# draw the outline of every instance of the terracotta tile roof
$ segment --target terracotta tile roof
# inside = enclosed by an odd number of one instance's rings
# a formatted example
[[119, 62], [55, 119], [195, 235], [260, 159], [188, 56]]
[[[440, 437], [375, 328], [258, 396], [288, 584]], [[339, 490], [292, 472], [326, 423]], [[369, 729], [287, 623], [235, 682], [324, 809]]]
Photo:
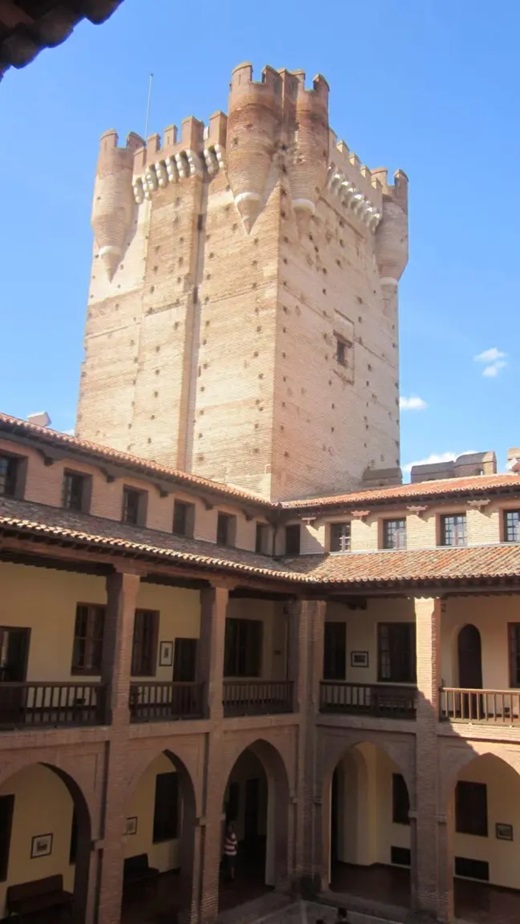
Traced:
[[191, 474], [108, 447], [103, 446], [45, 427], [38, 426], [0, 412], [0, 438], [3, 431], [34, 439], [44, 444], [60, 447], [78, 455], [85, 455], [92, 459], [116, 464], [132, 469], [138, 474], [158, 479], [170, 480], [182, 486], [206, 491], [266, 509], [275, 507], [268, 500], [250, 492]]
[[69, 36], [78, 22], [85, 18], [97, 24], [107, 19], [123, 0], [47, 0], [43, 2], [39, 0], [0, 0], [0, 77], [11, 66], [18, 68], [25, 66], [44, 48], [59, 45]]
[[368, 489], [363, 491], [283, 502], [281, 506], [287, 510], [310, 510], [326, 507], [350, 507], [387, 502], [413, 503], [423, 499], [431, 500], [441, 496], [451, 496], [467, 494], [480, 494], [507, 489], [520, 492], [520, 475], [507, 473], [495, 475], [445, 479], [382, 488]]
[[59, 508], [8, 498], [0, 497], [0, 532], [19, 531], [24, 534], [30, 534], [53, 541], [62, 539], [65, 543], [94, 546], [114, 553], [131, 554], [139, 557], [170, 561], [173, 565], [177, 563], [192, 564], [215, 571], [244, 572], [253, 575], [274, 576], [294, 581], [306, 580], [304, 575], [289, 573], [283, 563], [267, 557], [238, 549], [221, 547], [209, 542], [178, 537], [161, 531], [134, 527], [112, 520], [63, 510]]
[[165, 533], [131, 527], [112, 521], [12, 499], [0, 498], [0, 536], [8, 537], [13, 534], [53, 542], [90, 548], [180, 566], [194, 566], [204, 572], [220, 572], [268, 579], [272, 582], [327, 589], [339, 586], [347, 591], [368, 591], [375, 588], [418, 587], [435, 585], [452, 586], [459, 584], [520, 583], [520, 544], [402, 551], [389, 551], [306, 556], [279, 561], [242, 550], [223, 548], [205, 542], [177, 538]]
[[357, 587], [375, 585], [445, 583], [467, 581], [471, 583], [502, 579], [520, 581], [520, 543], [459, 548], [438, 548], [401, 551], [386, 551], [334, 554], [327, 556], [320, 556], [317, 562], [315, 556], [305, 556], [285, 562], [286, 567], [299, 572], [319, 583], [353, 585]]

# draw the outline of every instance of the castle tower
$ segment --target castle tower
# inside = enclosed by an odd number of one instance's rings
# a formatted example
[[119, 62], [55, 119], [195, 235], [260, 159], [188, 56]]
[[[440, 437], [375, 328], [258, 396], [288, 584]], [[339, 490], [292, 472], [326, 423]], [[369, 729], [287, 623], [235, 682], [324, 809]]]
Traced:
[[397, 290], [407, 259], [407, 178], [399, 171], [392, 186], [385, 170], [370, 172], [328, 128], [328, 83], [319, 75], [308, 90], [303, 73], [265, 68], [260, 82], [254, 82], [251, 64], [242, 64], [232, 72], [228, 116], [215, 112], [206, 128], [194, 118], [184, 120], [179, 139], [175, 125], [145, 141], [131, 134], [125, 149], [118, 148], [114, 131], [102, 136], [93, 207], [94, 249], [76, 435], [207, 477], [253, 490], [274, 500], [346, 491], [360, 486], [385, 469], [385, 477], [398, 478], [399, 450]]

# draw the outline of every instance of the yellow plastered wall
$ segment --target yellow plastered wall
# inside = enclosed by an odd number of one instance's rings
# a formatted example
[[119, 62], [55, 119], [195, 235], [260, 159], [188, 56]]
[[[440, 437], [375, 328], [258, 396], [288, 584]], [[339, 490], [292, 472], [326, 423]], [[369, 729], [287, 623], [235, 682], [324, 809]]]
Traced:
[[[0, 795], [15, 795], [7, 878], [6, 882], [0, 883], [0, 919], [6, 915], [6, 894], [9, 886], [59, 874], [63, 875], [64, 890], [73, 892], [75, 869], [69, 862], [71, 831], [73, 811], [73, 801], [65, 785], [53, 771], [39, 764], [25, 768], [3, 783], [0, 789]], [[53, 834], [51, 855], [31, 858], [33, 836]]]
[[[492, 755], [484, 755], [473, 762], [459, 774], [459, 780], [478, 782], [487, 784], [488, 837], [455, 833], [455, 856], [485, 861], [489, 863], [490, 883], [504, 887], [518, 889], [518, 871], [520, 867], [520, 777], [509, 765]], [[513, 841], [497, 840], [495, 830], [496, 822], [513, 825]]]
[[[392, 622], [415, 621], [413, 601], [404, 598], [394, 599], [367, 599], [367, 606], [365, 610], [350, 609], [344, 605], [336, 603], [329, 603], [327, 609], [327, 621], [345, 621], [347, 650], [346, 665], [346, 680], [351, 683], [367, 684], [376, 683], [378, 678], [377, 625], [381, 622]], [[351, 667], [351, 651], [363, 651], [368, 652], [368, 668]]]
[[[71, 675], [71, 666], [76, 608], [77, 603], [106, 604], [106, 585], [102, 577], [6, 563], [0, 563], [0, 625], [32, 628], [27, 673], [27, 681], [66, 681], [79, 679]], [[137, 602], [138, 607], [160, 611], [159, 640], [174, 641], [176, 637], [198, 637], [200, 629], [200, 598], [198, 592], [187, 589], [148, 584], [143, 582], [140, 587]], [[171, 680], [173, 667], [157, 667], [157, 677], [162, 680]], [[89, 676], [89, 681], [97, 678]]]
[[471, 622], [479, 631], [481, 636], [482, 674], [483, 687], [489, 689], [505, 689], [509, 688], [508, 622], [520, 622], [520, 609], [517, 596], [475, 596], [451, 598], [447, 601], [446, 611], [442, 618], [441, 635], [441, 670], [443, 685], [457, 687], [459, 683], [458, 656], [458, 636], [460, 629]]
[[383, 751], [370, 743], [363, 743], [351, 749], [338, 766], [338, 798], [337, 802], [338, 820], [338, 832], [337, 851], [339, 861], [358, 865], [391, 864], [391, 846], [410, 849], [410, 826], [392, 823], [392, 775], [401, 771]]
[[[175, 772], [175, 767], [166, 755], [161, 754], [149, 765], [140, 778], [129, 801], [127, 808], [127, 818], [137, 818], [137, 830], [135, 835], [127, 835], [125, 839], [125, 858], [145, 853], [148, 855], [149, 866], [163, 872], [180, 867], [180, 838], [160, 843], [153, 844], [153, 827], [156, 779], [158, 774]], [[179, 836], [181, 832], [181, 808], [179, 812]], [[182, 792], [180, 792], [181, 803], [182, 807]]]

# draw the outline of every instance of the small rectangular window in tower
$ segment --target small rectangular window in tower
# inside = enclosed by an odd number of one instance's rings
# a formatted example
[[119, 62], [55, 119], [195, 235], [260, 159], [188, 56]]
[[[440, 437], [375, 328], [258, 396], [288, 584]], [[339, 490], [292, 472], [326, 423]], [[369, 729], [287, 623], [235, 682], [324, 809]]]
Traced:
[[301, 546], [301, 533], [300, 524], [291, 524], [286, 526], [285, 531], [285, 555], [299, 555]]
[[234, 547], [236, 542], [236, 516], [230, 515], [219, 511], [217, 519], [217, 532], [216, 541], [218, 545], [230, 547]]
[[345, 552], [350, 551], [351, 545], [351, 524], [349, 520], [341, 523], [334, 523], [330, 524], [330, 552]]
[[351, 356], [352, 344], [344, 338], [337, 334], [335, 335], [336, 343], [336, 359], [338, 364], [346, 368], [349, 368], [351, 364]]
[[194, 533], [195, 505], [191, 503], [176, 500], [174, 501], [173, 524], [173, 531], [174, 535], [192, 538]]
[[125, 524], [136, 526], [145, 526], [146, 518], [147, 492], [128, 487], [123, 487], [123, 497], [122, 520]]

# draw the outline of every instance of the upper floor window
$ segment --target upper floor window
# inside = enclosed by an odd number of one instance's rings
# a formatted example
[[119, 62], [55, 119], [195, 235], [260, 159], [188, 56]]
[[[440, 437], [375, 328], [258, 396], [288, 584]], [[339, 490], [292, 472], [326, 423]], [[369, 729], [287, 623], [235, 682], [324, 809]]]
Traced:
[[383, 549], [406, 549], [406, 518], [391, 520], [383, 520]]
[[440, 544], [444, 546], [464, 546], [467, 544], [466, 535], [466, 514], [459, 514], [443, 515], [440, 519]]
[[269, 544], [270, 532], [268, 524], [262, 523], [256, 523], [255, 552], [261, 554], [269, 554]]
[[65, 471], [63, 476], [62, 499], [63, 508], [81, 512], [87, 512], [90, 504], [90, 488], [91, 480], [90, 476], [71, 471]]
[[330, 552], [343, 552], [350, 551], [351, 545], [351, 523], [348, 521], [344, 522], [330, 524]]
[[224, 672], [227, 677], [260, 677], [261, 669], [263, 634], [263, 621], [237, 618], [226, 618]]
[[157, 649], [159, 621], [159, 613], [155, 611], [136, 609], [135, 615], [132, 654], [131, 675], [136, 676], [151, 676], [155, 675]]
[[324, 647], [323, 680], [333, 680], [345, 681], [346, 673], [346, 623], [325, 621], [324, 630]]
[[123, 494], [122, 521], [127, 524], [137, 526], [144, 526], [146, 521], [146, 514], [147, 492], [128, 487], [123, 487]]
[[509, 510], [504, 512], [504, 542], [520, 542], [520, 510]]
[[379, 623], [378, 628], [378, 680], [383, 682], [398, 683], [416, 683], [416, 666], [415, 623], [411, 622], [397, 622], [395, 623]]
[[236, 516], [220, 512], [219, 511], [217, 521], [217, 535], [216, 540], [218, 545], [233, 547], [235, 546], [236, 538]]
[[15, 497], [17, 493], [19, 469], [22, 459], [19, 457], [3, 453], [0, 457], [0, 496]]
[[509, 654], [510, 676], [509, 683], [511, 687], [520, 688], [520, 623], [509, 623], [508, 628], [508, 640]]
[[71, 674], [99, 675], [101, 673], [103, 640], [105, 616], [105, 606], [95, 604], [77, 604], [76, 613]]
[[173, 533], [178, 536], [182, 536], [192, 538], [194, 533], [195, 504], [174, 500], [173, 525]]
[[488, 836], [487, 797], [487, 785], [479, 782], [459, 781], [456, 786], [455, 799], [455, 832], [486, 837]]
[[292, 524], [285, 527], [285, 554], [290, 555], [299, 555], [301, 546], [301, 531], [300, 524]]

